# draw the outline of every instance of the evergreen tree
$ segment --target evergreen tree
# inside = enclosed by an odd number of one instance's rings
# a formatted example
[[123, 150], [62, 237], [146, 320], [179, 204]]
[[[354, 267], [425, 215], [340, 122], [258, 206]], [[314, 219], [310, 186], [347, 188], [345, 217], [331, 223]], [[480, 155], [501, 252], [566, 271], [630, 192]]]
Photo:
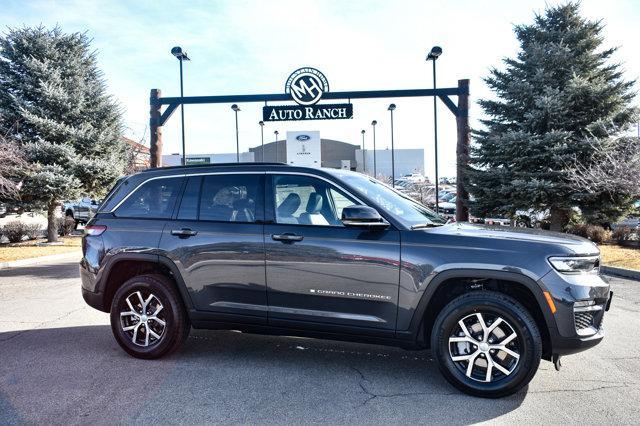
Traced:
[[96, 53], [90, 49], [90, 41], [84, 33], [65, 34], [59, 27], [49, 29], [39, 28], [10, 29], [0, 40], [0, 128], [11, 135], [23, 147], [26, 157], [35, 165], [23, 183], [22, 199], [31, 204], [40, 206], [48, 210], [48, 239], [53, 242], [57, 239], [55, 212], [59, 201], [76, 196], [81, 191], [94, 196], [100, 196], [124, 169], [124, 145], [120, 138], [122, 133], [121, 114], [118, 105], [106, 92], [106, 85], [97, 64]]
[[634, 82], [623, 80], [621, 65], [609, 62], [616, 48], [603, 48], [603, 22], [586, 20], [579, 15], [578, 2], [547, 8], [543, 15], [536, 15], [533, 24], [515, 26], [515, 33], [520, 45], [517, 57], [504, 59], [505, 70], [492, 69], [485, 81], [495, 93], [496, 99], [481, 100], [479, 104], [489, 118], [482, 121], [484, 129], [475, 132], [475, 143], [471, 150], [470, 191], [477, 199], [475, 214], [502, 213], [513, 215], [519, 209], [550, 210], [552, 230], [559, 230], [567, 223], [571, 208], [578, 207], [597, 216], [614, 216], [623, 212], [629, 205], [629, 198], [582, 192], [568, 176], [572, 163], [589, 164], [593, 156], [591, 140], [608, 137], [627, 128], [633, 122], [636, 111], [630, 104], [634, 96], [631, 90]]

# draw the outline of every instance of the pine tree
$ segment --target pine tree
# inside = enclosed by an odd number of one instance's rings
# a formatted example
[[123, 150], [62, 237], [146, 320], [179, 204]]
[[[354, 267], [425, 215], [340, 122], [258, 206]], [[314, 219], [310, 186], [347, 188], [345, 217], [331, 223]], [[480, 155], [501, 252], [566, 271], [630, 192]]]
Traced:
[[533, 24], [515, 26], [515, 33], [520, 45], [517, 57], [504, 59], [505, 70], [492, 69], [485, 81], [495, 94], [497, 99], [480, 100], [479, 104], [489, 118], [482, 120], [483, 129], [475, 132], [475, 143], [471, 151], [470, 192], [477, 198], [475, 214], [501, 213], [513, 215], [519, 209], [550, 210], [552, 230], [559, 230], [567, 223], [572, 207], [578, 207], [595, 215], [614, 216], [627, 208], [630, 200], [623, 197], [612, 197], [580, 191], [568, 176], [572, 163], [588, 164], [593, 155], [589, 140], [608, 137], [627, 128], [633, 122], [636, 111], [631, 105], [634, 95], [631, 91], [634, 81], [624, 81], [621, 66], [609, 61], [616, 48], [603, 48], [603, 22], [586, 20], [580, 16], [578, 3], [571, 2], [560, 6], [548, 7], [542, 15], [536, 15]]
[[38, 28], [10, 29], [0, 40], [0, 129], [10, 134], [23, 148], [27, 159], [35, 166], [24, 181], [21, 196], [28, 203], [45, 208], [48, 213], [48, 241], [57, 240], [55, 211], [59, 202], [83, 192], [96, 196], [101, 195], [124, 169], [124, 145], [121, 139], [122, 129], [120, 108], [106, 92], [106, 85], [97, 64], [96, 53], [90, 49], [90, 41], [84, 33], [65, 34], [58, 26], [52, 29]]

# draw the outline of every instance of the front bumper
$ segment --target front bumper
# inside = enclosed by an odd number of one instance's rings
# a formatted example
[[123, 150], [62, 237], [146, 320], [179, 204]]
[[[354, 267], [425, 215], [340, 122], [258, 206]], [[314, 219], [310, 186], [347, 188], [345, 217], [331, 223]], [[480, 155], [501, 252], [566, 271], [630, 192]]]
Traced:
[[604, 329], [600, 328], [594, 336], [582, 337], [579, 336], [570, 338], [557, 335], [557, 330], [550, 332], [550, 335], [552, 343], [552, 351], [554, 355], [568, 355], [577, 353], [591, 348], [597, 345], [603, 340], [605, 333]]
[[[554, 355], [566, 355], [576, 353], [590, 348], [601, 342], [605, 334], [603, 323], [605, 312], [609, 308], [611, 294], [609, 285], [600, 276], [593, 274], [574, 275], [562, 274], [552, 269], [539, 282], [552, 296], [557, 311], [552, 315], [555, 321], [555, 327], [550, 327], [549, 332], [551, 343], [551, 350]], [[577, 301], [594, 301], [591, 310], [574, 306]]]

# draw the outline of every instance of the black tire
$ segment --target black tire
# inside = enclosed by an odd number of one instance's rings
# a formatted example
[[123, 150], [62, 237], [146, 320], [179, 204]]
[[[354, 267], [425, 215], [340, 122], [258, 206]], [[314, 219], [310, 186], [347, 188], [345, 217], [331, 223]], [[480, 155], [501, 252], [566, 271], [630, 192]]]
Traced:
[[[162, 357], [178, 349], [188, 336], [191, 328], [190, 322], [180, 297], [172, 281], [163, 275], [157, 274], [142, 275], [131, 278], [118, 288], [112, 300], [110, 312], [112, 331], [119, 345], [129, 354], [135, 357], [145, 359], [153, 359]], [[141, 317], [129, 316], [122, 317], [120, 313], [130, 311], [127, 298], [132, 297], [129, 301], [134, 303], [134, 309], [138, 312], [142, 305], [136, 303], [138, 290], [144, 299], [148, 299], [150, 294], [155, 297], [150, 301], [150, 305], [157, 301], [163, 306], [158, 316], [165, 324], [160, 334], [161, 324], [151, 318], [139, 327], [139, 332], [144, 333], [146, 324], [153, 332], [154, 328], [160, 338], [149, 337], [148, 346], [142, 346], [133, 342], [134, 337], [137, 341], [150, 333], [142, 334], [138, 336], [123, 330], [123, 326], [130, 326], [141, 321]], [[160, 306], [156, 303], [152, 307], [156, 309]]]
[[[491, 291], [475, 291], [460, 296], [449, 303], [441, 310], [434, 323], [431, 336], [431, 350], [445, 379], [462, 392], [475, 396], [487, 398], [498, 398], [516, 393], [531, 381], [538, 369], [542, 353], [542, 343], [541, 336], [535, 321], [527, 310], [517, 300], [504, 294]], [[450, 343], [449, 339], [458, 336], [462, 331], [459, 321], [466, 318], [472, 322], [478, 313], [489, 318], [502, 319], [501, 328], [513, 331], [518, 335], [507, 348], [519, 354], [518, 360], [499, 350], [490, 352], [494, 355], [480, 353], [486, 374], [487, 367], [487, 358], [504, 357], [506, 362], [511, 362], [513, 366], [505, 369], [513, 368], [508, 376], [492, 367], [491, 380], [487, 383], [473, 374], [482, 373], [483, 365], [477, 365], [478, 357], [473, 361], [475, 365], [471, 369], [471, 378], [466, 375], [469, 363], [462, 361], [454, 362], [451, 356], [458, 355], [466, 356], [467, 352], [455, 354], [451, 351], [457, 351], [460, 343]], [[468, 344], [474, 354], [481, 349], [480, 345]], [[464, 327], [473, 335], [473, 328]], [[494, 373], [497, 377], [493, 381]]]

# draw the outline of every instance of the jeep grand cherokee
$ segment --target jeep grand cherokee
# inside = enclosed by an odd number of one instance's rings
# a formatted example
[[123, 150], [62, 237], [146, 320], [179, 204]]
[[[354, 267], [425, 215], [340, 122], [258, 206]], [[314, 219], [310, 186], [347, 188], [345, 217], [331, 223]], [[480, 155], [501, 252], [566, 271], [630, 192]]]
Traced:
[[610, 299], [609, 287], [599, 276], [599, 251], [593, 243], [578, 237], [534, 230], [482, 226], [463, 223], [448, 224], [432, 211], [374, 179], [349, 171], [295, 167], [282, 164], [251, 163], [151, 169], [119, 180], [86, 227], [81, 268], [83, 298], [94, 308], [110, 313], [112, 331], [119, 345], [133, 357], [158, 358], [180, 347], [192, 327], [336, 339], [394, 345], [410, 349], [430, 348], [444, 377], [458, 389], [477, 396], [498, 397], [514, 393], [531, 381], [542, 358], [559, 364], [559, 357], [592, 347], [603, 339], [602, 319]]

